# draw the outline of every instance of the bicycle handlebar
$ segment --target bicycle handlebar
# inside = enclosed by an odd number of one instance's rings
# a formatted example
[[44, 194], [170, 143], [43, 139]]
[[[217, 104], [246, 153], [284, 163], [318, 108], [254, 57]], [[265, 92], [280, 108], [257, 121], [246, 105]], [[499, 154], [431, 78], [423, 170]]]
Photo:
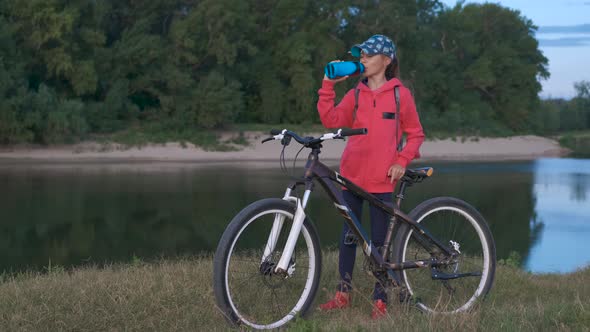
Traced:
[[274, 137], [270, 137], [262, 141], [262, 143], [272, 140], [281, 140], [285, 137], [290, 137], [295, 139], [299, 143], [307, 147], [320, 143], [325, 140], [332, 139], [338, 139], [343, 138], [349, 136], [360, 135], [364, 135], [368, 133], [368, 129], [364, 128], [351, 129], [347, 128], [342, 128], [330, 133], [323, 134], [321, 137], [316, 138], [312, 137], [301, 137], [297, 134], [293, 132], [286, 129], [280, 130], [276, 129], [272, 129], [270, 133]]

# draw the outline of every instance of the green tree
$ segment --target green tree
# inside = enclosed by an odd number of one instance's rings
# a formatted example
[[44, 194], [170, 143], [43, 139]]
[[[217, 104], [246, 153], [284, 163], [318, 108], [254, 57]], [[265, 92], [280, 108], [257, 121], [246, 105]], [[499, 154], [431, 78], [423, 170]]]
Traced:
[[590, 128], [590, 82], [586, 81], [583, 81], [574, 83], [574, 87], [576, 91], [576, 96], [570, 101], [569, 106], [564, 114], [563, 119], [567, 124], [568, 129], [586, 129]]
[[[403, 81], [414, 93], [426, 130], [441, 130], [467, 134], [531, 130], [550, 131], [556, 113], [549, 108], [539, 107], [539, 79], [547, 77], [546, 60], [540, 52], [534, 34], [536, 27], [518, 12], [493, 4], [445, 7], [437, 0], [400, 1], [270, 0], [155, 0], [151, 1], [117, 0], [92, 1], [80, 0], [5, 0], [0, 3], [0, 87], [0, 143], [30, 142], [45, 143], [76, 141], [91, 133], [108, 133], [127, 129], [193, 132], [226, 127], [236, 122], [289, 123], [319, 122], [315, 104], [325, 64], [334, 59], [349, 60], [349, 47], [378, 32], [391, 36], [397, 43]], [[585, 109], [587, 97], [577, 97], [561, 113], [562, 128], [573, 128]], [[339, 96], [356, 84], [356, 79], [337, 86]]]
[[346, 8], [346, 3], [332, 1], [292, 0], [282, 0], [280, 1], [252, 1], [257, 25], [262, 33], [257, 36], [255, 43], [260, 51], [252, 62], [249, 77], [255, 79], [247, 85], [255, 87], [258, 105], [253, 105], [258, 111], [260, 119], [275, 122], [317, 122], [319, 118], [315, 106], [317, 99], [317, 90], [323, 76], [322, 67], [328, 62], [342, 56], [346, 51], [346, 44], [341, 41], [341, 27], [342, 13]]
[[23, 124], [23, 115], [18, 107], [20, 102], [25, 98], [27, 87], [25, 73], [26, 60], [21, 54], [17, 47], [13, 29], [8, 21], [4, 17], [0, 16], [0, 44], [3, 46], [0, 49], [0, 98], [2, 101], [0, 104], [0, 144], [8, 144], [22, 142], [27, 142], [33, 140], [33, 135]]
[[[548, 77], [547, 61], [538, 48], [538, 42], [534, 36], [536, 28], [531, 21], [521, 16], [520, 12], [492, 4], [472, 4], [464, 6], [459, 3], [456, 7], [442, 12], [434, 25], [439, 37], [432, 43], [439, 52], [425, 68], [429, 74], [417, 88], [426, 93], [425, 98], [432, 108], [442, 113], [449, 111], [453, 103], [460, 102], [463, 113], [475, 112], [472, 123], [479, 117], [481, 122], [498, 121], [513, 130], [529, 129], [529, 119], [539, 103], [538, 94], [542, 88], [537, 79]], [[475, 92], [479, 99], [468, 98], [472, 103], [464, 104], [465, 97]]]

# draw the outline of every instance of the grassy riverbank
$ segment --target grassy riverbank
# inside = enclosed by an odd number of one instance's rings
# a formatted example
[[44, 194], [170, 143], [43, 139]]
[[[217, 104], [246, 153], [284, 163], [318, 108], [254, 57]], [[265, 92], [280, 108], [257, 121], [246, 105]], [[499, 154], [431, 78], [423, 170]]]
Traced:
[[[13, 276], [4, 276], [0, 284], [0, 330], [7, 331], [103, 330], [118, 331], [177, 331], [229, 330], [228, 326], [216, 308], [212, 287], [212, 258], [208, 256], [145, 263], [137, 260], [129, 265], [115, 265], [101, 268], [89, 267], [69, 271], [59, 268], [50, 268], [47, 273], [24, 273]], [[590, 267], [568, 275], [533, 275], [507, 264], [500, 264], [498, 268], [496, 281], [490, 297], [476, 310], [466, 314], [447, 316], [429, 316], [412, 309], [395, 304], [390, 307], [390, 317], [378, 322], [371, 322], [368, 318], [370, 310], [370, 281], [361, 270], [355, 278], [358, 284], [352, 308], [338, 313], [321, 313], [314, 309], [308, 320], [298, 320], [288, 326], [292, 331], [347, 330], [390, 330], [392, 326], [401, 331], [422, 330], [450, 331], [461, 330], [477, 330], [538, 331], [542, 330], [583, 331], [590, 329]], [[324, 256], [325, 265], [317, 303], [326, 299], [336, 280], [336, 254], [331, 252]]]
[[564, 147], [568, 148], [572, 150], [574, 156], [586, 157], [586, 158], [590, 157], [590, 131], [572, 131], [564, 134], [560, 136], [559, 140], [559, 144]]

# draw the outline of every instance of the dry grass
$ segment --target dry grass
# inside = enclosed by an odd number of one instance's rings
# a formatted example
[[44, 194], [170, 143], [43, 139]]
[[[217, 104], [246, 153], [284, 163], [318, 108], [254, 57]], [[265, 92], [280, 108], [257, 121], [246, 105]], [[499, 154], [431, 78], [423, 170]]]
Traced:
[[[89, 267], [68, 271], [54, 268], [46, 273], [25, 273], [9, 277], [5, 276], [0, 284], [0, 330], [5, 331], [187, 331], [214, 331], [231, 329], [215, 306], [212, 285], [212, 258], [208, 256], [146, 263], [139, 262], [129, 265], [115, 265], [101, 268]], [[339, 331], [390, 330], [394, 327], [398, 331], [428, 330], [432, 331], [497, 330], [520, 331], [590, 331], [590, 268], [566, 275], [532, 275], [516, 268], [504, 265], [498, 266], [496, 282], [488, 299], [475, 310], [467, 314], [437, 316], [422, 314], [412, 307], [391, 304], [388, 318], [373, 323], [369, 318], [372, 281], [362, 270], [362, 259], [358, 259], [354, 278], [356, 282], [352, 308], [337, 312], [323, 313], [314, 308], [306, 321], [300, 318], [288, 326], [291, 331]], [[337, 275], [335, 251], [324, 254], [324, 269], [316, 304], [332, 295]]]

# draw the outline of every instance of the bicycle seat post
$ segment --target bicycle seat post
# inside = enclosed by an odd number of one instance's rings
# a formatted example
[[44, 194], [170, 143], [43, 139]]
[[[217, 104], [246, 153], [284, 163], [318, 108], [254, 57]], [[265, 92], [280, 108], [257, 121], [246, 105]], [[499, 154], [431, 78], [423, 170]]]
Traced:
[[407, 186], [408, 183], [407, 182], [402, 180], [401, 185], [400, 183], [400, 188], [397, 195], [396, 196], [396, 204], [399, 209], [400, 209], [402, 200], [405, 198], [405, 193]]
[[[395, 214], [393, 215], [390, 220], [386, 234], [385, 240], [384, 241], [384, 245], [381, 250], [381, 254], [385, 256], [386, 254], [385, 250], [389, 247], [392, 240], [395, 227], [397, 223]], [[400, 210], [401, 202], [404, 198], [405, 192], [407, 185], [406, 181], [402, 180], [399, 191], [396, 195], [396, 208]]]

